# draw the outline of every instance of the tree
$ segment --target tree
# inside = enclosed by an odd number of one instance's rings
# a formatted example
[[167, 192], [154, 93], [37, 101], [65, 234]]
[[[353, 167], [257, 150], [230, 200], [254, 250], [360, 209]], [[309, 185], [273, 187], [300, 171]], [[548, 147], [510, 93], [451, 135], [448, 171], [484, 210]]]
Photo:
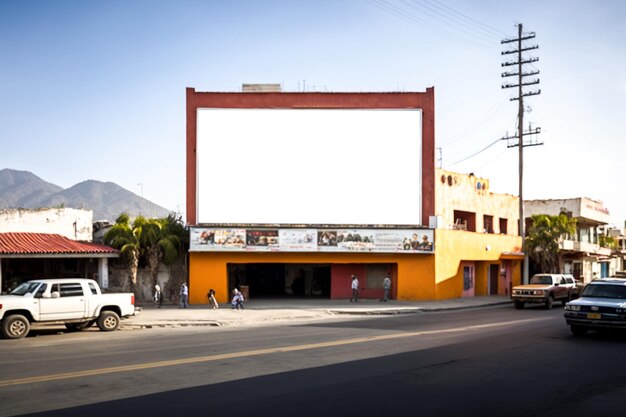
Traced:
[[576, 219], [569, 218], [562, 213], [557, 216], [545, 215], [532, 215], [533, 224], [529, 229], [526, 238], [526, 246], [529, 255], [536, 263], [540, 265], [541, 271], [547, 273], [558, 273], [560, 268], [561, 261], [561, 257], [559, 249], [559, 243], [568, 235], [574, 235], [576, 232]]
[[147, 219], [139, 216], [134, 222], [134, 226], [141, 229], [140, 240], [140, 252], [145, 258], [149, 272], [154, 284], [157, 284], [159, 261], [169, 266], [179, 257], [184, 247], [187, 233], [180, 219], [178, 219], [171, 213], [167, 218], [153, 219]]
[[121, 254], [127, 262], [128, 280], [129, 290], [137, 295], [137, 273], [139, 264], [141, 228], [137, 228], [130, 224], [130, 218], [127, 213], [122, 213], [116, 220], [115, 225], [104, 235], [104, 243], [119, 250]]
[[157, 282], [159, 261], [171, 265], [188, 247], [188, 234], [180, 218], [176, 218], [174, 214], [170, 214], [167, 218], [151, 219], [139, 216], [131, 223], [128, 214], [124, 213], [118, 217], [115, 225], [104, 235], [104, 243], [119, 250], [127, 263], [130, 290], [137, 295], [137, 275], [140, 263], [147, 265], [149, 272], [155, 285]]

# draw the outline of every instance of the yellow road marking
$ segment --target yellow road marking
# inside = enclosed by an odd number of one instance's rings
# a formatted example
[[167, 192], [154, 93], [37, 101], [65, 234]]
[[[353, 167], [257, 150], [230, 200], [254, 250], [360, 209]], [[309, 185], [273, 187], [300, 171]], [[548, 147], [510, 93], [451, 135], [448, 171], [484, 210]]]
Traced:
[[189, 358], [144, 363], [72, 372], [38, 376], [0, 381], [0, 388], [5, 387], [32, 383], [53, 381], [91, 376], [173, 366], [216, 361], [228, 359], [307, 350], [378, 341], [436, 334], [452, 333], [507, 326], [537, 321], [543, 319], [526, 319], [513, 321], [459, 327], [446, 329], [410, 332], [356, 338], [291, 346], [261, 349], [240, 352], [220, 354]]

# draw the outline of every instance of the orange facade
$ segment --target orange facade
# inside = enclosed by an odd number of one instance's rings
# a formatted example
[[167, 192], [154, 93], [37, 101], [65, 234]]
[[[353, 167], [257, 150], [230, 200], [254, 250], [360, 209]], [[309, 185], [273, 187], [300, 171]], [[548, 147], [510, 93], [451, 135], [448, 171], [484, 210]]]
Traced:
[[[254, 264], [263, 263], [286, 264], [326, 264], [334, 266], [331, 281], [331, 298], [350, 298], [350, 275], [355, 272], [358, 276], [365, 265], [390, 265], [395, 299], [402, 300], [427, 300], [435, 297], [435, 287], [432, 279], [434, 268], [434, 256], [430, 254], [409, 255], [383, 254], [337, 253], [248, 253], [226, 252], [191, 252], [189, 261], [190, 273], [190, 303], [206, 303], [206, 294], [211, 287], [215, 290], [219, 301], [226, 302], [229, 297], [229, 289], [228, 264]], [[366, 292], [362, 294], [364, 298], [380, 298], [383, 292]], [[254, 294], [254, 282], [251, 282], [251, 293]], [[361, 273], [360, 279], [364, 280]]]
[[[516, 236], [488, 235], [454, 230], [436, 230], [435, 254], [379, 254], [357, 253], [291, 253], [207, 252], [191, 252], [189, 261], [190, 273], [190, 303], [206, 303], [206, 295], [210, 287], [216, 290], [219, 302], [227, 302], [229, 295], [228, 264], [326, 264], [334, 266], [331, 281], [332, 290], [329, 298], [349, 298], [350, 274], [355, 273], [362, 279], [364, 265], [389, 265], [393, 284], [392, 298], [399, 300], [438, 300], [477, 295], [510, 295], [511, 286], [520, 283], [520, 254], [509, 254], [510, 249], [519, 247], [522, 239]], [[471, 294], [464, 293], [464, 286], [468, 277], [463, 275], [470, 269], [473, 290]], [[366, 291], [361, 296], [373, 299], [380, 298], [382, 292]]]

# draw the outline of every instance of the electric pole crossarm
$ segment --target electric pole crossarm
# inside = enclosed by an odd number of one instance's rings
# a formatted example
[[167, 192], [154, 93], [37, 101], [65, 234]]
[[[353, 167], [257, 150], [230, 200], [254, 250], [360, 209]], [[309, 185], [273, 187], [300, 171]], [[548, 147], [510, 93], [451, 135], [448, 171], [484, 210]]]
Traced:
[[[532, 135], [541, 133], [541, 127], [536, 127], [535, 129], [531, 129], [526, 131], [521, 135], [525, 136]], [[507, 133], [507, 136], [501, 138], [501, 140], [519, 139], [519, 135], [515, 135], [509, 136]]]
[[509, 88], [522, 86], [526, 86], [530, 85], [539, 84], [539, 79], [537, 79], [532, 81], [526, 82], [524, 82], [520, 84], [508, 84], [502, 85], [502, 88]]
[[511, 50], [503, 51], [502, 50], [501, 55], [513, 54], [514, 53], [519, 53], [531, 50], [537, 49], [540, 47], [536, 45], [533, 46], [531, 46], [517, 50]]
[[535, 38], [535, 32], [530, 32], [528, 35], [519, 37], [517, 38], [512, 38], [501, 40], [501, 44], [516, 42], [522, 41]]
[[[541, 93], [541, 90], [536, 90], [538, 91], [530, 92], [529, 92], [522, 94], [522, 97], [524, 97], [538, 95]], [[512, 101], [518, 100], [521, 98], [517, 97], [514, 97], [509, 100]]]
[[536, 62], [540, 59], [539, 58], [533, 57], [527, 59], [519, 61], [510, 61], [502, 63], [501, 66], [503, 67], [507, 66], [520, 65]]
[[[537, 69], [536, 71], [534, 71], [523, 73], [522, 72], [521, 77], [525, 77], [530, 76], [537, 75], [540, 73]], [[503, 77], [517, 76], [521, 75], [517, 72], [505, 72], [500, 75]]]

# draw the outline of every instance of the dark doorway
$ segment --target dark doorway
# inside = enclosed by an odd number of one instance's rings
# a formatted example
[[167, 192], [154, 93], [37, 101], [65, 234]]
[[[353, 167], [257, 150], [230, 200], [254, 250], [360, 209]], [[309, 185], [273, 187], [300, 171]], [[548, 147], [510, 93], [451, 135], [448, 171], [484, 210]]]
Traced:
[[264, 298], [283, 297], [311, 297], [330, 298], [331, 269], [330, 265], [318, 264], [289, 264], [267, 263], [253, 263], [251, 264], [228, 264], [228, 274], [229, 290], [243, 286], [247, 286], [251, 298], [258, 297]]
[[490, 276], [489, 295], [498, 295], [498, 290], [499, 272], [500, 268], [499, 265], [492, 265], [494, 264], [490, 265], [489, 274]]
[[67, 258], [63, 257], [55, 258], [39, 258], [36, 253], [31, 257], [0, 259], [0, 270], [2, 274], [2, 287], [0, 290], [4, 295], [9, 292], [23, 282], [33, 279], [56, 278], [93, 278], [98, 271], [98, 263], [96, 258]]

